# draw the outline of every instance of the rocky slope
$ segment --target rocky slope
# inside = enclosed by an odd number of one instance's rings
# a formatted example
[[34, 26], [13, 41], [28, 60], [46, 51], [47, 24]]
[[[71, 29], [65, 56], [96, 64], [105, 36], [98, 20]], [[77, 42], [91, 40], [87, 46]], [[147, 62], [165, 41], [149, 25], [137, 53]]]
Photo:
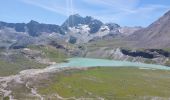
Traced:
[[121, 27], [119, 30], [119, 32], [124, 34], [128, 36], [139, 30], [143, 29], [143, 27], [138, 26], [134, 27], [130, 27], [126, 26], [125, 27]]
[[135, 32], [135, 33], [130, 36], [129, 35], [129, 40], [134, 40], [139, 42], [135, 45], [138, 46], [146, 48], [165, 48], [170, 47], [170, 38], [169, 40], [170, 34], [170, 11], [169, 11], [165, 14], [159, 19], [150, 25], [148, 27]]
[[111, 59], [118, 60], [122, 60], [136, 62], [151, 63], [155, 64], [159, 64], [163, 65], [170, 66], [170, 51], [159, 49], [137, 49], [139, 50], [135, 49], [121, 48], [103, 47], [99, 47], [101, 48], [96, 47], [95, 49], [94, 47], [90, 49], [86, 51], [86, 52], [85, 56], [87, 57], [98, 58]]

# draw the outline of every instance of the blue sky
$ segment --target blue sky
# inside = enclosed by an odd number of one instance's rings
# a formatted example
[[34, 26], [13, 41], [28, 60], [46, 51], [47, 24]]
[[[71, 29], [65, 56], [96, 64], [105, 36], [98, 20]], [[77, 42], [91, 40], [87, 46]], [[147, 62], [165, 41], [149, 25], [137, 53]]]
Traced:
[[117, 23], [122, 26], [146, 26], [150, 24], [161, 16], [170, 9], [170, 0], [0, 0], [0, 19], [1, 21], [12, 22], [28, 22], [31, 20], [35, 20], [42, 23], [56, 24], [61, 25], [64, 21], [68, 16], [68, 15], [78, 13], [83, 16], [91, 16], [95, 18], [99, 19], [104, 22], [112, 22]]

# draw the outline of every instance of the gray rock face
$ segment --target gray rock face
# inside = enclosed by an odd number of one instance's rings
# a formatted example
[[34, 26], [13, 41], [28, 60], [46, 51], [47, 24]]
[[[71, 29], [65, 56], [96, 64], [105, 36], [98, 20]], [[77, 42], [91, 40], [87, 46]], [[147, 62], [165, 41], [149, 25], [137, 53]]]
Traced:
[[121, 52], [125, 55], [131, 56], [134, 57], [141, 57], [151, 59], [161, 57], [170, 57], [170, 52], [160, 49], [153, 49], [139, 50], [134, 50], [136, 51], [133, 50], [121, 49]]
[[[23, 45], [19, 45], [21, 46], [25, 45], [26, 41], [27, 43], [28, 41], [29, 40], [33, 37], [28, 36], [30, 35], [25, 34], [22, 32], [17, 32], [13, 29], [9, 28], [4, 28], [6, 29], [1, 29], [0, 32], [0, 47], [3, 48], [11, 48], [12, 44], [14, 47], [14, 43], [16, 45], [18, 43]], [[32, 41], [30, 42], [35, 42], [33, 41]]]
[[7, 27], [7, 28], [11, 28], [15, 29], [16, 32], [27, 32], [29, 35], [34, 37], [39, 36], [43, 33], [53, 33], [53, 32], [57, 33], [64, 34], [64, 33], [60, 27], [61, 26], [49, 24], [42, 24], [32, 20], [30, 22], [26, 24], [24, 23], [12, 23], [0, 22], [0, 29], [3, 29]]
[[132, 49], [120, 48], [104, 47], [100, 47], [96, 49], [89, 49], [86, 53], [85, 57], [96, 58], [102, 58], [106, 59], [105, 58], [109, 59], [129, 61], [136, 62], [151, 63], [165, 65], [169, 66], [169, 60], [170, 52], [168, 51], [167, 51], [160, 49], [148, 49], [140, 50]]
[[2, 29], [6, 27], [10, 28], [14, 28], [17, 32], [25, 32], [25, 28], [26, 24], [24, 23], [12, 23], [0, 22], [0, 29]]
[[126, 33], [121, 33], [120, 29], [121, 27], [117, 24], [113, 23], [109, 23], [105, 24], [99, 20], [93, 18], [89, 16], [83, 17], [77, 14], [69, 16], [69, 17], [61, 26], [52, 24], [45, 24], [37, 22], [33, 20], [32, 20], [28, 23], [14, 23], [0, 22], [0, 37], [1, 35], [0, 42], [0, 47], [5, 48], [3, 47], [18, 48], [23, 48], [28, 45], [31, 44], [37, 44], [35, 43], [42, 44], [47, 44], [51, 42], [52, 41], [60, 41], [69, 42], [73, 44], [86, 43], [90, 41], [90, 40], [103, 39], [110, 39], [122, 36]]
[[124, 34], [128, 36], [129, 35], [131, 35], [135, 32], [139, 30], [143, 29], [143, 28], [139, 26], [137, 27], [129, 27], [125, 26], [127, 27], [121, 27], [119, 28], [119, 32]]
[[118, 28], [119, 28], [121, 27], [117, 24], [113, 23], [107, 23], [104, 25], [109, 26], [107, 27], [111, 30], [114, 30]]
[[137, 45], [142, 47], [151, 48], [161, 48], [170, 47], [170, 38], [169, 40], [170, 34], [170, 11], [165, 14], [159, 19], [150, 25], [148, 27], [135, 32], [135, 33], [130, 36], [129, 37], [130, 40], [134, 40], [138, 41], [138, 44]]
[[77, 14], [73, 15], [69, 16], [69, 17], [61, 26], [66, 29], [68, 29], [70, 27], [78, 26], [80, 24], [85, 24], [85, 19], [79, 15]]
[[85, 17], [84, 18], [77, 14], [69, 16], [69, 18], [63, 23], [61, 27], [62, 27], [67, 30], [68, 30], [69, 27], [78, 27], [80, 25], [88, 25], [90, 29], [89, 31], [90, 33], [94, 33], [98, 32], [101, 27], [103, 24], [102, 22], [96, 19], [93, 19], [93, 18], [89, 16]]

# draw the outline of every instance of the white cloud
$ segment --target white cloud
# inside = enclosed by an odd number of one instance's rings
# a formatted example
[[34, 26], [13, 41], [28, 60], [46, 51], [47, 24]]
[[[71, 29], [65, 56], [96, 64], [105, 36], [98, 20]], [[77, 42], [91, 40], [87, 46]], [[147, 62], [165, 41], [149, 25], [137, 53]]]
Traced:
[[[83, 1], [88, 3], [94, 5], [104, 6], [105, 7], [105, 11], [99, 11], [94, 14], [93, 15], [100, 19], [101, 19], [106, 22], [115, 22], [119, 24], [119, 23], [123, 25], [127, 25], [129, 23], [133, 23], [132, 25], [140, 25], [139, 22], [143, 23], [144, 24], [140, 24], [145, 26], [147, 25], [151, 23], [151, 22], [155, 20], [154, 18], [157, 18], [161, 16], [165, 11], [169, 10], [169, 6], [162, 5], [158, 4], [146, 4], [142, 6], [140, 5], [139, 7], [140, 1], [140, 0], [106, 0], [83, 0]], [[136, 24], [135, 23], [136, 21]]]
[[[47, 0], [49, 1], [43, 0], [19, 0], [21, 1], [28, 4], [42, 8], [49, 11], [55, 12], [55, 13], [63, 15], [68, 16], [69, 14], [78, 13], [81, 15], [86, 16], [86, 15], [93, 16], [97, 18], [103, 20], [101, 21], [110, 22], [108, 21], [119, 23], [123, 25], [124, 24], [126, 25], [127, 20], [129, 20], [133, 21], [133, 19], [140, 20], [138, 21], [144, 20], [148, 20], [152, 18], [153, 16], [150, 15], [155, 14], [160, 14], [159, 9], [161, 12], [169, 9], [169, 7], [168, 6], [156, 4], [146, 4], [142, 6], [141, 5], [139, 6], [141, 0], [82, 0], [78, 1], [74, 0], [74, 3], [73, 0]], [[100, 7], [104, 9], [102, 9], [96, 10], [95, 7]], [[91, 5], [93, 7], [91, 8], [86, 7], [86, 5], [87, 5]], [[76, 6], [77, 2], [79, 2], [78, 5], [77, 4]], [[92, 8], [94, 7], [94, 9]]]
[[131, 11], [131, 9], [132, 9], [137, 6], [137, 5], [139, 2], [139, 0], [125, 0], [127, 1], [123, 0], [83, 0], [83, 1], [91, 4], [95, 4], [101, 6], [105, 6], [106, 8], [119, 10], [120, 11]]
[[66, 3], [69, 3], [70, 0], [61, 0], [63, 1], [57, 0], [51, 0], [50, 2], [50, 0], [47, 2], [44, 0], [20, 0], [21, 2], [32, 5], [38, 7], [39, 7], [46, 10], [57, 13], [58, 14], [65, 15], [66, 17], [69, 13], [73, 13], [71, 9], [68, 9], [72, 6]]
[[[115, 12], [115, 11], [120, 13], [124, 13], [125, 15], [128, 14], [141, 13], [141, 11], [144, 12], [149, 12], [154, 11], [158, 9], [168, 9], [168, 6], [160, 5], [155, 5], [149, 4], [142, 7], [139, 6], [140, 0], [125, 0], [127, 1], [123, 0], [82, 0], [85, 2], [93, 5], [104, 6], [107, 10], [104, 11], [107, 12]], [[99, 12], [101, 12], [100, 10]]]

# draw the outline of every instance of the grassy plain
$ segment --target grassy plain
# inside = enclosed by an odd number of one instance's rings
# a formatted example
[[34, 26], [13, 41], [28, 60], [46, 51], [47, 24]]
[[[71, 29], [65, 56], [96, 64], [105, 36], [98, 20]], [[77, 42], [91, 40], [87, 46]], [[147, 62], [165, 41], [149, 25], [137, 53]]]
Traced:
[[[79, 98], [91, 98], [95, 100], [95, 99], [100, 98], [104, 98], [107, 100], [150, 100], [155, 98], [160, 99], [165, 99], [170, 98], [170, 71], [156, 70], [151, 70], [132, 68], [118, 68], [102, 67], [99, 67], [95, 68], [91, 68], [87, 70], [68, 70], [54, 75], [45, 87], [39, 87], [39, 92], [47, 97], [51, 98], [55, 98], [54, 94], [57, 94], [64, 98], [68, 98], [72, 97]], [[49, 99], [52, 100], [54, 99]]]

